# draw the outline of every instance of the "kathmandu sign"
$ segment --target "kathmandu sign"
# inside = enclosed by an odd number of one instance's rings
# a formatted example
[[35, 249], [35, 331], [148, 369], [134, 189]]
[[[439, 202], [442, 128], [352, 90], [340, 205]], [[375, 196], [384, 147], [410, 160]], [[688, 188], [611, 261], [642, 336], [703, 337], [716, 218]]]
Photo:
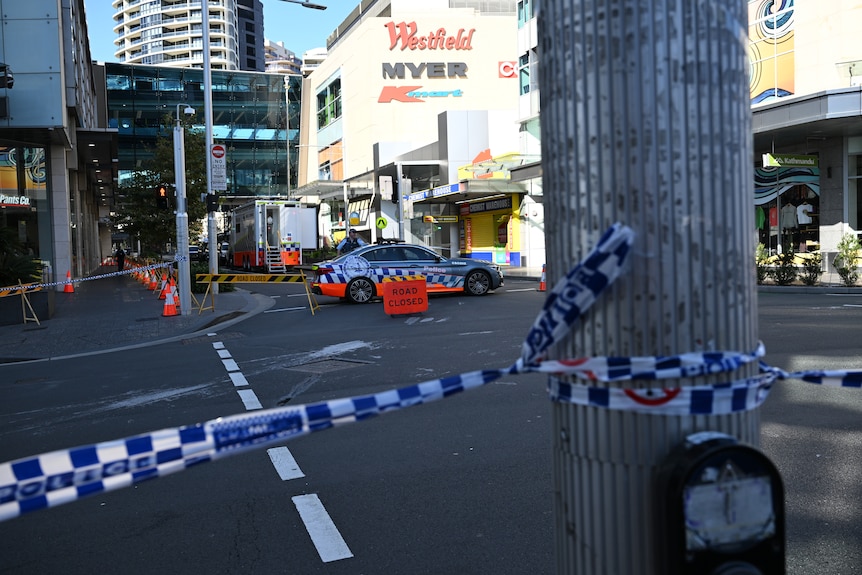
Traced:
[[461, 28], [454, 35], [450, 35], [444, 27], [423, 35], [418, 34], [418, 27], [415, 21], [410, 23], [402, 22], [398, 24], [391, 22], [384, 24], [389, 33], [390, 43], [389, 50], [395, 50], [400, 45], [400, 50], [472, 50], [471, 43], [475, 28], [468, 30]]
[[818, 156], [810, 155], [778, 154], [764, 153], [762, 160], [764, 167], [809, 167], [814, 168], [818, 167], [819, 160]]

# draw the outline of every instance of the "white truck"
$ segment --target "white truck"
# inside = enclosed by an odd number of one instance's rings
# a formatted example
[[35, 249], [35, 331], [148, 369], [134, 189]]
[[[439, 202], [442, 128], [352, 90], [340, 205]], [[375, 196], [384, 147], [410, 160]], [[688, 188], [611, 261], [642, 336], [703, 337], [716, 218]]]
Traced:
[[312, 250], [318, 248], [317, 221], [317, 211], [315, 207], [303, 207], [300, 202], [275, 200], [256, 200], [232, 210], [229, 252], [230, 265], [244, 270], [263, 269], [270, 273], [283, 273], [287, 266], [296, 266], [302, 264], [302, 249]]

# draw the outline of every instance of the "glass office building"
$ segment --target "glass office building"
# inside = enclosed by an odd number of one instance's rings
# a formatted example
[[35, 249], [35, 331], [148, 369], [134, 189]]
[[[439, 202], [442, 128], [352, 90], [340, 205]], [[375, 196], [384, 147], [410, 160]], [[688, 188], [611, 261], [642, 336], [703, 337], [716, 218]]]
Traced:
[[[244, 203], [244, 199], [266, 197], [289, 197], [296, 186], [296, 156], [298, 151], [301, 77], [255, 72], [212, 70], [213, 141], [227, 148], [228, 185], [224, 203], [235, 205]], [[165, 114], [175, 117], [178, 104], [189, 105], [197, 110], [196, 116], [203, 130], [204, 113], [203, 70], [105, 63], [109, 126], [119, 130], [119, 183], [149, 160]]]

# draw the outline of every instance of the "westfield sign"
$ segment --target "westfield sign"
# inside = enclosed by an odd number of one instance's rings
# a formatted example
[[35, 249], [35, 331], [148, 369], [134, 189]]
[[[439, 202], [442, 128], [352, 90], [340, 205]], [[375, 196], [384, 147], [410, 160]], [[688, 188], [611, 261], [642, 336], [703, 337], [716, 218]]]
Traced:
[[390, 22], [384, 25], [388, 29], [390, 40], [390, 50], [395, 50], [400, 42], [400, 50], [472, 50], [471, 40], [476, 28], [468, 30], [461, 28], [453, 35], [448, 34], [446, 28], [441, 28], [424, 35], [419, 35], [416, 21], [408, 23], [404, 22], [397, 24]]

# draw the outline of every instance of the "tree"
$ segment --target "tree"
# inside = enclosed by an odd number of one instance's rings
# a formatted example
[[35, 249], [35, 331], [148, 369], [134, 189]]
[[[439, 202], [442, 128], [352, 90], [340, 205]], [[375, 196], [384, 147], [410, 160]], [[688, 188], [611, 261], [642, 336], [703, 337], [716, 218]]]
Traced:
[[[118, 229], [140, 240], [143, 255], [155, 255], [163, 252], [166, 243], [176, 244], [176, 199], [172, 193], [175, 180], [173, 134], [174, 120], [169, 114], [163, 118], [155, 145], [151, 147], [152, 157], [143, 162], [141, 169], [133, 172], [130, 178], [121, 185], [119, 191], [120, 201], [117, 206], [113, 221]], [[204, 130], [193, 127], [189, 119], [183, 117], [181, 121], [185, 129], [186, 201], [190, 238], [199, 236], [203, 226], [202, 221], [206, 214], [206, 207], [200, 196], [206, 192], [206, 147]], [[168, 201], [169, 209], [158, 209], [158, 189], [165, 184], [170, 191]]]
[[15, 228], [0, 227], [0, 287], [7, 287], [17, 285], [19, 281], [26, 283], [41, 280], [42, 264], [33, 255], [28, 255], [24, 246], [17, 238]]

